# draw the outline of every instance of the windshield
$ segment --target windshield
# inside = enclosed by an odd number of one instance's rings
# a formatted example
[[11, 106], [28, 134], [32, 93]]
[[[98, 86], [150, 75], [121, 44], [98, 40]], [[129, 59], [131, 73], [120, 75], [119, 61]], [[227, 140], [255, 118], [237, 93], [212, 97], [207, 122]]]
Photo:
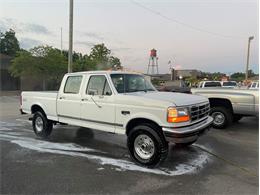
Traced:
[[142, 91], [155, 91], [155, 89], [151, 83], [147, 80], [146, 80], [144, 76], [140, 75], [130, 74], [112, 74], [110, 75], [113, 83], [118, 93], [126, 93]]
[[236, 86], [237, 85], [236, 82], [223, 82], [223, 86]]

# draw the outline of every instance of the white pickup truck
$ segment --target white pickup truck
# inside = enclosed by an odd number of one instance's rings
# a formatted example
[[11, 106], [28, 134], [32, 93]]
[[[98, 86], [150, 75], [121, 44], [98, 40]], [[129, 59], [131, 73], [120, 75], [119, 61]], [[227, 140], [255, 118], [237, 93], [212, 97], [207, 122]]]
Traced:
[[50, 135], [52, 131], [53, 124], [60, 123], [64, 123], [103, 131], [127, 135], [127, 144], [131, 158], [138, 163], [147, 167], [153, 167], [157, 165], [165, 159], [168, 153], [168, 142], [173, 142], [180, 145], [189, 145], [195, 142], [201, 134], [208, 130], [213, 120], [209, 115], [210, 108], [208, 98], [195, 95], [167, 92], [158, 92], [146, 78], [140, 74], [117, 71], [94, 71], [88, 72], [69, 73], [65, 75], [62, 81], [58, 92], [22, 92], [21, 97], [21, 113], [33, 114], [32, 123], [35, 134], [40, 137], [46, 137]]

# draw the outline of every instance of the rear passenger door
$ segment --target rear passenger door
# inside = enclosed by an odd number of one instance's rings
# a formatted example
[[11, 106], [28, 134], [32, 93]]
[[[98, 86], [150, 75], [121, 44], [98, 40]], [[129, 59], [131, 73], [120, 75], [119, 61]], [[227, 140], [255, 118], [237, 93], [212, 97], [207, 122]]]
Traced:
[[62, 122], [77, 125], [80, 119], [80, 110], [81, 104], [80, 106], [81, 101], [81, 97], [80, 90], [83, 78], [83, 76], [81, 75], [70, 75], [72, 76], [67, 76], [65, 83], [63, 84], [64, 88], [60, 90], [57, 99], [57, 112], [59, 119], [60, 122]]
[[84, 126], [96, 129], [105, 131], [114, 132], [116, 124], [115, 123], [115, 110], [114, 95], [108, 82], [106, 75], [90, 75], [86, 87], [82, 95], [81, 108], [81, 119], [85, 124]]

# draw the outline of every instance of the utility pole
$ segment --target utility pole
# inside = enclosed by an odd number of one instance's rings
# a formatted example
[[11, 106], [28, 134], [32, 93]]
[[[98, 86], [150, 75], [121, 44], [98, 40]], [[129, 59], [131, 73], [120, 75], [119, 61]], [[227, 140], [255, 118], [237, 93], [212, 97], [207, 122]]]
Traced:
[[62, 32], [62, 26], [61, 29], [61, 56], [63, 52], [62, 53], [63, 47], [63, 39], [62, 35], [63, 37]]
[[248, 43], [247, 58], [246, 67], [245, 78], [246, 82], [248, 79], [248, 74], [249, 64], [250, 50], [250, 43], [252, 39], [253, 41], [254, 37], [255, 36], [250, 36], [248, 39]]
[[73, 58], [72, 60], [73, 44], [73, 0], [70, 0], [69, 9], [69, 45], [68, 60], [68, 71], [69, 73], [72, 72], [72, 62]]

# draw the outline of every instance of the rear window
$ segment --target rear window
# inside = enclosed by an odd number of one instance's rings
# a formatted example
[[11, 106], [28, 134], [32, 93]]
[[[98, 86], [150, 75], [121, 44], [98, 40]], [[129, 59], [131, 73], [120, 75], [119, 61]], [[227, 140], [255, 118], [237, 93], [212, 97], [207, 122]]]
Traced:
[[236, 86], [237, 85], [236, 82], [223, 82], [223, 86]]
[[205, 87], [221, 87], [221, 83], [219, 82], [206, 82], [204, 86]]
[[64, 89], [64, 93], [78, 94], [79, 92], [80, 87], [82, 79], [82, 76], [69, 76], [66, 81], [65, 87]]

